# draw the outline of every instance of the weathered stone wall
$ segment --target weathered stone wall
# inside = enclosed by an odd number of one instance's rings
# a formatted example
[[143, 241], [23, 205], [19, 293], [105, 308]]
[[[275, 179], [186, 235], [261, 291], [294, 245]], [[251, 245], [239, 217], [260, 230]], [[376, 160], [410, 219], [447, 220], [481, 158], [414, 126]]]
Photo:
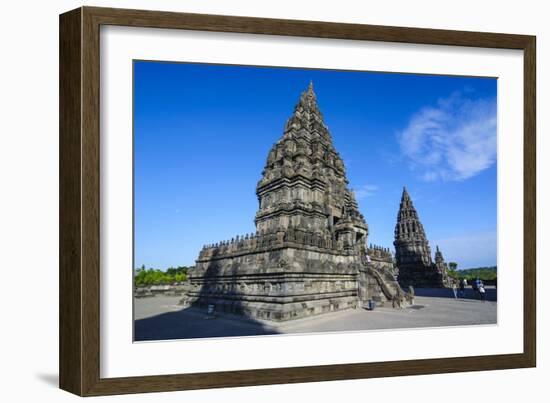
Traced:
[[315, 232], [299, 228], [290, 227], [288, 229], [270, 233], [263, 233], [247, 234], [243, 236], [237, 236], [230, 240], [218, 242], [219, 243], [204, 246], [199, 255], [197, 262], [199, 264], [228, 257], [233, 257], [270, 250], [274, 248], [293, 247], [297, 247], [320, 251], [335, 254], [340, 254], [344, 253], [343, 243], [333, 239], [329, 233], [324, 233], [319, 231]]
[[186, 306], [204, 307], [213, 303], [218, 311], [245, 315], [257, 318], [281, 321], [363, 306], [370, 299], [379, 305], [391, 301], [396, 291], [395, 266], [389, 249], [371, 245], [367, 250], [371, 260], [370, 267], [383, 275], [375, 277], [360, 260], [360, 254], [354, 251], [345, 251], [341, 243], [331, 241], [310, 232], [292, 228], [287, 231], [276, 234], [250, 235], [205, 247], [196, 263], [195, 269], [189, 272], [189, 291], [182, 303]]
[[356, 256], [331, 253], [312, 247], [308, 249], [294, 247], [287, 244], [277, 249], [258, 251], [254, 253], [239, 254], [201, 262], [199, 260], [195, 269], [189, 272], [190, 289], [183, 305], [204, 307], [215, 303], [217, 311], [241, 314], [258, 318], [280, 321], [356, 307], [357, 303], [357, 280], [358, 266], [356, 262]]

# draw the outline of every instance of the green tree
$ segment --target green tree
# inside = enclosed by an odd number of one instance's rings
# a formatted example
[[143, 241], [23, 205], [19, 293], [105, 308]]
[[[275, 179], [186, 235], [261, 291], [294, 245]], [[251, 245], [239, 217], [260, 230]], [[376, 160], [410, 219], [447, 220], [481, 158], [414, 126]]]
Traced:
[[497, 266], [492, 266], [490, 267], [481, 267], [462, 270], [457, 270], [457, 272], [461, 278], [465, 278], [468, 280], [473, 280], [478, 278], [484, 281], [491, 281], [497, 279]]
[[146, 269], [143, 264], [142, 267], [135, 270], [134, 282], [135, 286], [163, 285], [186, 281], [187, 277], [187, 273], [190, 267], [183, 266], [175, 267], [170, 267], [165, 271], [152, 268]]
[[457, 271], [458, 264], [455, 262], [449, 262], [448, 265], [448, 275], [455, 279], [459, 279], [459, 275]]

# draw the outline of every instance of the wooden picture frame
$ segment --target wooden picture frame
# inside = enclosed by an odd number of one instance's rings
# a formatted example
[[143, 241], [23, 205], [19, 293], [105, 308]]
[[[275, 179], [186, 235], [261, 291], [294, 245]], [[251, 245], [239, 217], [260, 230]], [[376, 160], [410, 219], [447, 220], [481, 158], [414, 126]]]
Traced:
[[[240, 17], [87, 7], [83, 7], [60, 15], [60, 304], [60, 388], [78, 395], [86, 396], [305, 382], [426, 374], [532, 367], [536, 365], [536, 142], [535, 136], [536, 86], [536, 42], [534, 36], [366, 25]], [[309, 37], [507, 49], [523, 50], [524, 65], [524, 231], [523, 304], [524, 310], [523, 353], [498, 355], [282, 368], [115, 378], [100, 378], [99, 252], [100, 244], [100, 161], [99, 133], [100, 89], [99, 38], [101, 25], [110, 25]]]

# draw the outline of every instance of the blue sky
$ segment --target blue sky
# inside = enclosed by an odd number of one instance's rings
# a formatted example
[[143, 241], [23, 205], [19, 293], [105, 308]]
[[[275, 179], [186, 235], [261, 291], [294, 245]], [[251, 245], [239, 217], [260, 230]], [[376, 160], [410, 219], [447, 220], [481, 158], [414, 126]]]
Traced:
[[344, 161], [351, 188], [355, 189], [360, 208], [370, 228], [369, 242], [391, 247], [402, 187], [407, 186], [433, 249], [439, 245], [447, 261], [455, 261], [463, 268], [496, 264], [496, 79], [402, 74], [134, 61], [134, 119], [135, 265], [164, 269], [170, 266], [192, 265], [202, 245], [216, 242], [254, 231], [253, 219], [258, 206], [255, 189], [270, 148], [282, 135], [284, 126], [302, 92], [313, 79], [318, 102], [335, 144]]

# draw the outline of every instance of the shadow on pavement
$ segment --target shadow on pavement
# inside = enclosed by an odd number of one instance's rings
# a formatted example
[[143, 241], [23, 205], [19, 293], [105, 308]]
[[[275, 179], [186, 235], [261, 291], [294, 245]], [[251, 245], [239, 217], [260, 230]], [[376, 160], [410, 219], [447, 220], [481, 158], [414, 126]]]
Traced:
[[[216, 262], [211, 262], [204, 273], [199, 276], [203, 281], [201, 287], [190, 306], [172, 312], [164, 313], [134, 321], [134, 341], [143, 341], [198, 338], [227, 337], [278, 334], [276, 330], [264, 324], [247, 314], [243, 301], [238, 292], [237, 275], [238, 265], [233, 266], [229, 282]], [[215, 307], [216, 315], [208, 315], [207, 310], [209, 306]]]
[[140, 319], [134, 321], [134, 341], [147, 341], [196, 338], [227, 337], [262, 335], [279, 334], [276, 330], [260, 322], [248, 317], [237, 317], [220, 315], [208, 316], [205, 310], [193, 308], [183, 308], [177, 311], [159, 314], [151, 317]]

